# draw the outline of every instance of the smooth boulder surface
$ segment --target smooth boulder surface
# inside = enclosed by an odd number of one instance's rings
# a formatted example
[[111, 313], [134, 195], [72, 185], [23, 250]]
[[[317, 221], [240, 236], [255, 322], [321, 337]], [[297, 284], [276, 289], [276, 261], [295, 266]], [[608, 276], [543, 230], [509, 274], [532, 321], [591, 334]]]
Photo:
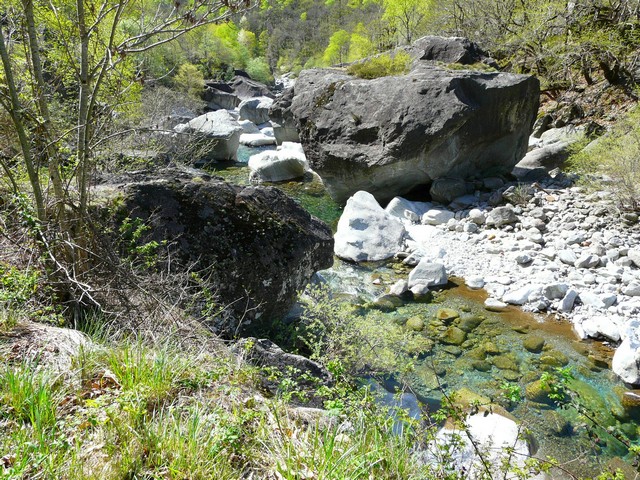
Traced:
[[175, 130], [179, 135], [192, 134], [203, 138], [203, 141], [211, 141], [211, 144], [207, 152], [204, 156], [204, 160], [236, 161], [240, 137], [244, 129], [240, 126], [235, 117], [225, 110], [219, 110], [214, 112], [209, 112], [203, 115], [197, 117], [185, 124], [178, 125]]
[[370, 193], [360, 190], [349, 199], [339, 220], [335, 237], [335, 254], [342, 259], [356, 262], [384, 260], [391, 257], [401, 250], [405, 233], [405, 228], [399, 220], [384, 210]]
[[229, 82], [209, 80], [205, 82], [205, 88], [203, 94], [203, 98], [209, 109], [214, 110], [234, 109], [238, 107], [242, 101], [250, 98], [263, 96], [273, 98], [273, 94], [269, 90], [267, 86], [261, 83], [241, 75], [238, 75]]
[[627, 326], [625, 337], [619, 347], [617, 348], [612, 361], [612, 369], [624, 382], [634, 385], [640, 385], [640, 320], [632, 320]]
[[243, 119], [249, 120], [256, 124], [262, 124], [269, 121], [269, 110], [273, 103], [273, 99], [271, 98], [262, 96], [245, 100], [240, 103], [239, 107], [240, 118]]
[[[482, 411], [476, 414], [468, 416], [465, 421], [467, 428], [466, 432], [448, 424], [438, 432], [434, 442], [447, 450], [450, 457], [450, 468], [465, 478], [478, 478], [484, 475], [487, 467], [492, 474], [499, 474], [501, 478], [516, 478], [515, 474], [506, 472], [503, 462], [508, 461], [509, 465], [513, 464], [519, 467], [524, 467], [526, 459], [533, 453], [528, 441], [522, 439], [522, 430], [515, 421], [502, 415], [488, 411]], [[424, 460], [428, 462], [434, 460], [433, 454], [426, 454]], [[483, 452], [483, 458], [479, 457], [478, 452]], [[511, 448], [513, 453], [508, 453]]]
[[298, 178], [304, 176], [308, 169], [308, 165], [306, 158], [302, 149], [297, 147], [300, 144], [289, 144], [285, 143], [282, 147], [278, 147], [278, 150], [268, 150], [251, 156], [249, 160], [248, 165], [251, 170], [250, 178], [252, 182], [276, 182]]
[[508, 173], [527, 151], [528, 140], [538, 107], [539, 81], [532, 76], [448, 69], [427, 60], [417, 60], [408, 74], [367, 80], [357, 78], [337, 69], [316, 69], [302, 71], [295, 86], [290, 110], [311, 167], [323, 180], [331, 196], [340, 203], [359, 190], [370, 191], [381, 203], [441, 177], [466, 178], [489, 172], [493, 174]]
[[186, 272], [199, 272], [212, 292], [216, 293], [221, 312], [213, 318], [206, 319], [209, 326], [219, 333], [233, 335], [238, 327], [238, 322], [266, 323], [283, 317], [293, 305], [300, 290], [304, 288], [314, 272], [330, 267], [333, 262], [333, 241], [331, 231], [328, 226], [308, 213], [293, 200], [279, 190], [271, 187], [245, 187], [228, 184], [222, 180], [195, 169], [167, 169], [159, 172], [147, 173], [134, 173], [110, 180], [108, 187], [122, 198], [123, 212], [127, 217], [143, 221], [149, 228], [141, 242], [168, 241], [171, 249], [171, 268], [181, 268]]
[[427, 258], [423, 258], [418, 264], [409, 274], [408, 282], [409, 288], [411, 288], [417, 285], [423, 285], [427, 287], [445, 286], [448, 282], [448, 278], [446, 270], [442, 264], [433, 262]]

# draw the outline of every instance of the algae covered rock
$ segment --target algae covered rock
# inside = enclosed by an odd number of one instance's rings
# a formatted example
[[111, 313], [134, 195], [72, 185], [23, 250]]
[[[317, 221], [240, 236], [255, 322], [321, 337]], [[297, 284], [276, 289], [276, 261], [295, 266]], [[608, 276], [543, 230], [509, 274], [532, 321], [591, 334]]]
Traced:
[[466, 332], [455, 326], [451, 326], [444, 331], [440, 338], [441, 342], [450, 345], [461, 345], [465, 341], [467, 336]]
[[536, 335], [527, 335], [523, 342], [523, 347], [527, 350], [532, 353], [540, 353], [545, 345], [545, 341], [543, 338]]
[[421, 317], [417, 316], [414, 316], [409, 318], [406, 322], [405, 326], [410, 329], [416, 331], [421, 331], [423, 330], [425, 326], [424, 321]]

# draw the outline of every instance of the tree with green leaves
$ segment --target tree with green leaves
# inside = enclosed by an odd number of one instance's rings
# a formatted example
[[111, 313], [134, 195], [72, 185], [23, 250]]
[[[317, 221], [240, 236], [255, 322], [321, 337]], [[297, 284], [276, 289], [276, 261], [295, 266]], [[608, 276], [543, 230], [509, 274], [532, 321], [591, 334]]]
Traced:
[[[82, 274], [90, 268], [90, 232], [88, 228], [91, 178], [96, 168], [96, 153], [108, 138], [118, 135], [112, 128], [114, 118], [122, 113], [128, 96], [140, 88], [143, 78], [139, 63], [140, 55], [162, 45], [167, 44], [204, 25], [221, 22], [234, 13], [252, 6], [249, 0], [177, 0], [173, 3], [162, 0], [141, 1], [133, 0], [13, 0], [3, 7], [0, 19], [0, 56], [2, 67], [0, 82], [0, 106], [9, 116], [19, 144], [19, 158], [12, 161], [0, 160], [14, 194], [31, 197], [34, 214], [34, 234], [48, 261], [52, 276], [63, 285], [69, 298], [77, 303], [98, 306], [88, 286], [81, 281]], [[28, 187], [19, 178], [22, 166], [27, 171]], [[72, 113], [73, 118], [60, 118], [60, 110]]]
[[402, 43], [410, 44], [421, 34], [425, 33], [425, 22], [430, 13], [433, 1], [431, 0], [384, 0], [384, 4], [385, 10], [383, 18], [393, 25], [400, 35], [402, 39]]

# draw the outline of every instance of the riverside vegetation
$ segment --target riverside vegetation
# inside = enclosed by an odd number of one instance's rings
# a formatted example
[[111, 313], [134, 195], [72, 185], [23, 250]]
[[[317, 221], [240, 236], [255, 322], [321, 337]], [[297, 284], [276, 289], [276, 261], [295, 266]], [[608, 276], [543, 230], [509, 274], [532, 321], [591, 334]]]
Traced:
[[[441, 411], [427, 411], [418, 422], [399, 406], [387, 407], [358, 379], [386, 371], [411, 372], [414, 362], [430, 348], [425, 338], [395, 324], [355, 315], [352, 306], [312, 290], [298, 331], [286, 337], [291, 347], [312, 357], [332, 375], [333, 384], [317, 387], [324, 410], [299, 407], [310, 399], [298, 373], [251, 364], [251, 340], [235, 351], [193, 319], [196, 311], [213, 316], [226, 309], [204, 272], [172, 272], [170, 246], [143, 236], [147, 226], [128, 218], [116, 229], [110, 221], [119, 207], [117, 196], [104, 210], [93, 196], [92, 181], [100, 171], [156, 165], [145, 159], [125, 160], [123, 137], [134, 146], [151, 105], [139, 103], [161, 83], [193, 96], [205, 77], [229, 77], [234, 68], [244, 68], [252, 77], [270, 82], [274, 74], [355, 60], [409, 42], [424, 33], [479, 35], [502, 67], [539, 74], [551, 99], [544, 108], [560, 117], [567, 105], [557, 101], [590, 91], [593, 108], [578, 100], [569, 117], [603, 118], [609, 123], [635, 99], [639, 3], [593, 0], [571, 6], [555, 0], [517, 2], [331, 1], [214, 2], [206, 7], [202, 2], [37, 2], [9, 1], [1, 10], [0, 134], [2, 138], [0, 208], [0, 478], [264, 478], [268, 479], [469, 478], [455, 467], [453, 446], [434, 441], [446, 418], [463, 432], [452, 443], [462, 444], [467, 431], [467, 411], [447, 393]], [[575, 157], [575, 166], [612, 177], [624, 208], [637, 208], [636, 165], [638, 147], [636, 114], [632, 114], [587, 156]], [[528, 478], [560, 466], [552, 459], [532, 459], [523, 465], [513, 461], [513, 449], [495, 464], [474, 440], [478, 478]], [[71, 353], [51, 340], [40, 348], [20, 341], [39, 329], [32, 324], [73, 326], [84, 333]], [[542, 383], [552, 401], [575, 406], [566, 369], [547, 372]], [[397, 64], [383, 56], [377, 62], [350, 67], [365, 78], [404, 71], [403, 56]], [[503, 400], [517, 404], [523, 392], [506, 383]], [[624, 477], [614, 468], [593, 474], [600, 479]], [[66, 356], [65, 367], [48, 361], [48, 356]], [[492, 401], [472, 408], [498, 408]], [[265, 389], [265, 382], [276, 382], [276, 391]], [[123, 238], [111, 244], [115, 231]], [[587, 421], [591, 413], [579, 406]]]

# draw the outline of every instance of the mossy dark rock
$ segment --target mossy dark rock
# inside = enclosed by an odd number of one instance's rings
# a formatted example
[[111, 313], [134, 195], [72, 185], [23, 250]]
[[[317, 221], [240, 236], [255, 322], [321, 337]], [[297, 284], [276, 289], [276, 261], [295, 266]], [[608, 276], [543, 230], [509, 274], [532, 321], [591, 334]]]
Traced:
[[440, 339], [443, 343], [451, 345], [461, 345], [466, 339], [467, 333], [455, 326], [451, 326], [441, 335]]
[[294, 87], [288, 115], [281, 114], [283, 118], [292, 118], [312, 169], [323, 179], [329, 193], [336, 201], [343, 203], [358, 190], [366, 190], [382, 202], [439, 178], [464, 178], [490, 172], [507, 174], [527, 152], [528, 140], [539, 105], [539, 81], [532, 76], [447, 69], [433, 62], [415, 59], [409, 74], [376, 78], [371, 80], [361, 79], [335, 69], [310, 69], [301, 72]]
[[141, 244], [153, 241], [168, 242], [172, 260], [168, 267], [175, 271], [199, 272], [205, 287], [217, 294], [217, 302], [225, 313], [204, 320], [218, 333], [235, 334], [240, 318], [247, 324], [266, 324], [283, 317], [297, 299], [298, 292], [305, 286], [316, 271], [330, 267], [333, 262], [333, 236], [328, 226], [311, 215], [281, 191], [272, 187], [235, 186], [195, 169], [169, 168], [161, 171], [133, 173], [106, 180], [101, 187], [123, 198], [122, 216], [140, 220], [150, 227], [140, 240]]
[[543, 338], [536, 335], [527, 335], [523, 342], [523, 347], [527, 350], [532, 353], [540, 353], [545, 345], [545, 341]]

